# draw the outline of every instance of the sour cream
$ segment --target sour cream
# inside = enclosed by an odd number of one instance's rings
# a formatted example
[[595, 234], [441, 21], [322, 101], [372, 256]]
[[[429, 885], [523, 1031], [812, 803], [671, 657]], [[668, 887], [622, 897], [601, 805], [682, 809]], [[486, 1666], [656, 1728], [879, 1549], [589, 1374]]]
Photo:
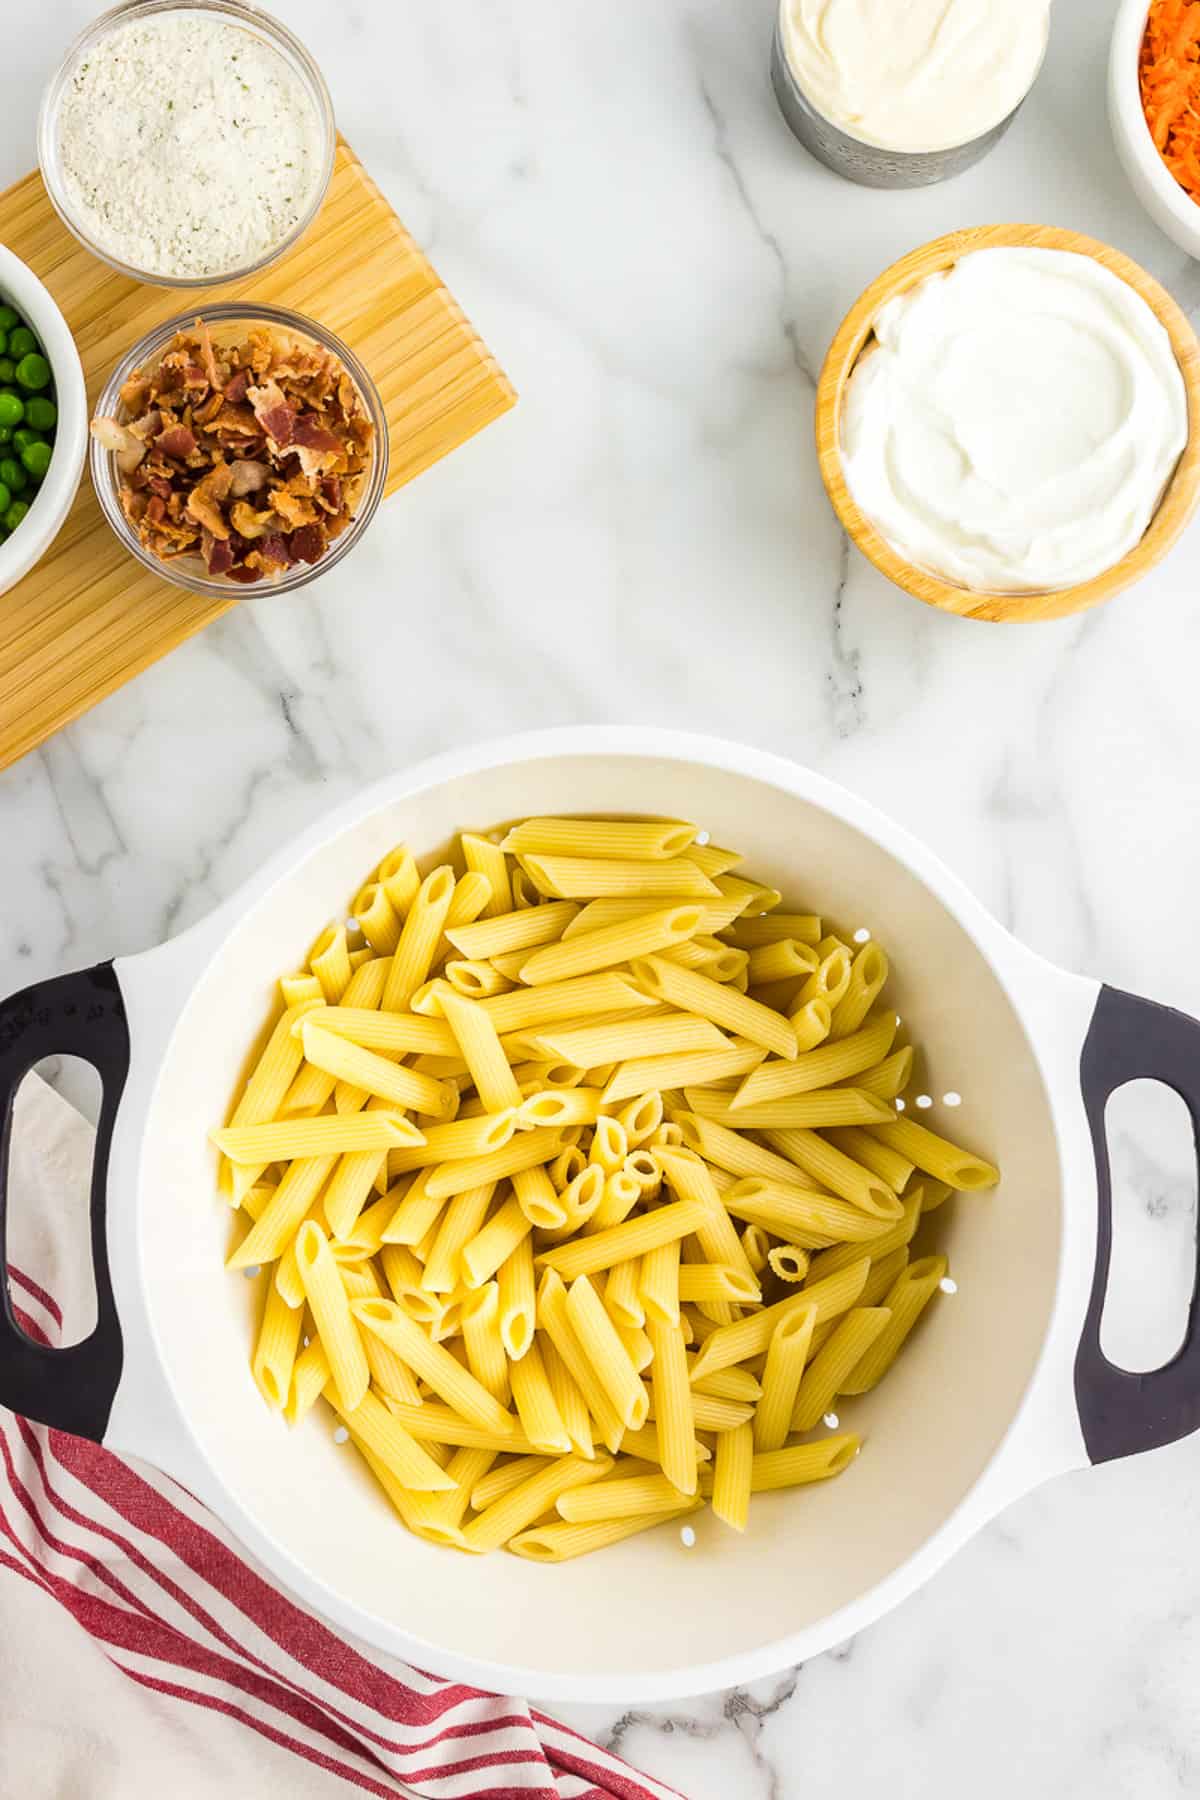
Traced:
[[880, 309], [872, 342], [860, 357], [847, 383], [842, 412], [842, 453], [846, 480], [858, 505], [903, 559], [957, 585], [989, 592], [1057, 590], [1092, 578], [1118, 562], [1141, 539], [1188, 438], [1187, 391], [1165, 327], [1135, 290], [1089, 255], [1033, 248], [997, 248], [971, 252], [946, 273], [930, 276]]
[[983, 135], [1006, 118], [1023, 100], [1038, 72], [1048, 37], [1050, 0], [781, 0], [780, 31], [785, 54], [796, 80], [815, 108], [841, 130], [864, 143], [899, 152], [927, 152], [955, 147]]

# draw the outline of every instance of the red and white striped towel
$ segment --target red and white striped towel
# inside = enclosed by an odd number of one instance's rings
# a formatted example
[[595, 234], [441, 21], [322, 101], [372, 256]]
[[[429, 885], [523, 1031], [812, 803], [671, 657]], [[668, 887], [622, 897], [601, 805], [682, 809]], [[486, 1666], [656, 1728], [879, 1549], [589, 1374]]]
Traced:
[[[180, 1800], [287, 1793], [289, 1800], [320, 1800], [354, 1787], [369, 1795], [431, 1800], [679, 1800], [675, 1794], [526, 1704], [450, 1683], [355, 1647], [274, 1587], [248, 1560], [212, 1515], [171, 1479], [86, 1442], [0, 1411], [0, 1792], [29, 1800], [126, 1796], [166, 1780]], [[90, 1156], [90, 1133], [81, 1118], [44, 1084], [27, 1082], [19, 1099], [10, 1179], [14, 1259], [23, 1251], [59, 1294], [77, 1293], [80, 1275], [67, 1243], [86, 1239], [61, 1202]], [[50, 1292], [13, 1268], [11, 1293], [19, 1318], [31, 1335], [57, 1342], [63, 1315]]]

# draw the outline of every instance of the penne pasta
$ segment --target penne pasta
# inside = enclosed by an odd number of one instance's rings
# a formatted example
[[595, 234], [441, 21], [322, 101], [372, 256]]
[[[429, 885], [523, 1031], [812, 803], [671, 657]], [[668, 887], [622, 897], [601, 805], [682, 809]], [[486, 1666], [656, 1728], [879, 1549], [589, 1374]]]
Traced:
[[978, 1191], [995, 1185], [999, 1180], [999, 1170], [992, 1164], [964, 1150], [908, 1117], [897, 1117], [887, 1125], [874, 1128], [881, 1143], [912, 1162], [916, 1167], [958, 1191]]
[[736, 1531], [743, 1532], [747, 1525], [752, 1487], [752, 1468], [754, 1457], [753, 1430], [748, 1422], [720, 1435], [715, 1452], [712, 1498], [713, 1513]]
[[669, 1511], [622, 1519], [586, 1524], [577, 1524], [564, 1521], [537, 1525], [511, 1537], [506, 1549], [526, 1560], [547, 1563], [560, 1563], [602, 1549], [670, 1521], [676, 1521], [699, 1509], [701, 1502], [695, 1499]]
[[651, 998], [693, 1012], [719, 1026], [734, 1036], [752, 1041], [786, 1059], [797, 1055], [795, 1032], [789, 1021], [732, 988], [730, 984], [717, 982], [696, 971], [682, 969], [651, 955], [638, 958], [632, 965], [633, 979]]
[[[595, 899], [586, 903], [562, 932], [563, 939], [568, 939], [599, 928], [627, 921], [654, 909], [657, 903], [652, 895], [639, 897]], [[741, 902], [701, 898], [694, 902], [700, 913], [699, 932], [703, 935], [712, 935], [722, 931], [736, 919], [741, 909]]]
[[691, 1375], [692, 1385], [715, 1371], [743, 1362], [767, 1350], [772, 1335], [780, 1320], [802, 1305], [816, 1307], [815, 1325], [820, 1325], [846, 1311], [857, 1302], [865, 1284], [870, 1266], [869, 1259], [864, 1255], [855, 1263], [826, 1279], [811, 1285], [740, 1321], [719, 1327], [701, 1344]]
[[300, 1337], [302, 1318], [301, 1309], [290, 1307], [278, 1292], [272, 1279], [266, 1280], [264, 1307], [252, 1363], [254, 1379], [269, 1406], [280, 1411], [288, 1401]]
[[693, 1113], [739, 1130], [757, 1130], [771, 1127], [820, 1129], [886, 1123], [894, 1117], [894, 1109], [855, 1086], [814, 1091], [735, 1109], [730, 1104], [731, 1097], [702, 1088], [684, 1089], [686, 1103]]
[[685, 904], [670, 907], [534, 950], [520, 968], [520, 980], [534, 986], [593, 973], [683, 943], [697, 932], [700, 922], [699, 908]]
[[[539, 1343], [533, 1341], [521, 1359], [511, 1365], [510, 1374], [513, 1398], [525, 1437], [539, 1450], [557, 1454], [571, 1453], [574, 1442], [556, 1402]], [[589, 1435], [585, 1455], [591, 1460], [592, 1448]]]
[[[855, 1459], [861, 1446], [861, 1440], [855, 1433], [831, 1435], [817, 1443], [791, 1446], [755, 1455], [751, 1467], [750, 1493], [771, 1491], [831, 1478], [843, 1473]], [[712, 1476], [702, 1477], [702, 1489], [707, 1492], [711, 1489]]]
[[415, 1373], [464, 1419], [503, 1439], [515, 1429], [512, 1417], [481, 1382], [435, 1341], [393, 1301], [376, 1299], [351, 1302], [352, 1315], [362, 1328], [375, 1333]]
[[594, 1482], [612, 1466], [610, 1457], [598, 1457], [591, 1461], [578, 1457], [568, 1456], [556, 1460], [547, 1468], [528, 1477], [472, 1520], [463, 1531], [466, 1548], [479, 1553], [498, 1548], [509, 1539], [531, 1525], [554, 1506], [560, 1496], [569, 1489]]
[[566, 1314], [580, 1348], [624, 1427], [636, 1429], [645, 1423], [649, 1408], [649, 1396], [617, 1330], [588, 1278], [582, 1275], [571, 1283], [566, 1295]]
[[307, 1221], [297, 1234], [295, 1256], [305, 1297], [329, 1362], [332, 1382], [341, 1409], [353, 1412], [367, 1392], [370, 1376], [366, 1358], [352, 1312], [353, 1303], [348, 1298], [324, 1233], [314, 1221]]
[[623, 821], [542, 818], [526, 820], [511, 830], [500, 845], [502, 850], [520, 857], [534, 852], [547, 855], [598, 858], [665, 860], [679, 856], [693, 844], [697, 827], [680, 821]]
[[612, 1105], [631, 1097], [689, 1086], [699, 1086], [748, 1073], [762, 1062], [767, 1053], [763, 1046], [733, 1040], [728, 1048], [704, 1049], [673, 1054], [647, 1054], [635, 1056], [621, 1063], [603, 1091], [604, 1104]]
[[571, 857], [523, 852], [518, 861], [540, 894], [559, 899], [584, 899], [633, 896], [662, 896], [676, 901], [700, 896], [716, 898], [721, 890], [696, 865], [683, 858], [660, 861]]
[[826, 1139], [812, 1130], [767, 1128], [763, 1134], [772, 1147], [809, 1177], [834, 1193], [878, 1217], [896, 1217], [897, 1197], [887, 1185], [862, 1165], [845, 1155]]
[[873, 1388], [892, 1365], [904, 1343], [946, 1276], [948, 1266], [945, 1256], [933, 1255], [910, 1262], [887, 1292], [884, 1308], [888, 1315], [884, 1326], [842, 1380], [840, 1391], [849, 1394], [862, 1394]]
[[748, 1074], [733, 1097], [732, 1105], [736, 1109], [754, 1103], [826, 1088], [871, 1068], [887, 1055], [899, 1025], [895, 1013], [886, 1013], [862, 1030], [833, 1043], [823, 1044], [792, 1061], [765, 1062]]
[[235, 1162], [264, 1166], [274, 1161], [334, 1156], [352, 1152], [422, 1145], [425, 1139], [411, 1122], [394, 1112], [374, 1111], [342, 1116], [332, 1115], [309, 1119], [297, 1119], [213, 1131], [210, 1138]]
[[504, 954], [531, 950], [546, 944], [557, 942], [580, 911], [579, 905], [570, 901], [561, 901], [493, 916], [486, 907], [483, 918], [474, 923], [459, 926], [447, 925], [446, 935], [462, 956], [474, 960], [488, 960]]

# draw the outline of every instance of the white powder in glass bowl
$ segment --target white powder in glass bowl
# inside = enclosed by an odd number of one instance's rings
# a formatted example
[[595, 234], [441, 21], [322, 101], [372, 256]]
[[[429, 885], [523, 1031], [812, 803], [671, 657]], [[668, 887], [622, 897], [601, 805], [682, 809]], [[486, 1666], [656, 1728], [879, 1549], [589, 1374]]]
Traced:
[[81, 230], [111, 258], [149, 275], [213, 278], [261, 260], [295, 228], [310, 207], [323, 172], [325, 147], [323, 120], [301, 77], [269, 42], [218, 13], [180, 9], [122, 21], [83, 54], [64, 84], [56, 123], [63, 198]]

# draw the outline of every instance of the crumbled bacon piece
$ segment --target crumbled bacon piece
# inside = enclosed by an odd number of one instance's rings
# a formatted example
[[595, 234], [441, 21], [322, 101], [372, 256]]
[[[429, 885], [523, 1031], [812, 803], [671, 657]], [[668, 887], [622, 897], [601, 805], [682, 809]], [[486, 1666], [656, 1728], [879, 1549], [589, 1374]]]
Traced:
[[178, 460], [185, 460], [197, 449], [196, 439], [191, 431], [184, 425], [174, 425], [159, 432], [154, 441], [155, 448], [162, 454]]
[[143, 545], [164, 561], [191, 556], [214, 576], [248, 585], [272, 577], [296, 562], [316, 564], [351, 522], [373, 452], [373, 427], [357, 388], [338, 360], [320, 346], [266, 327], [250, 329], [243, 340], [214, 342], [206, 322], [197, 319], [194, 332], [180, 332], [153, 369], [135, 371], [121, 388], [122, 418], [93, 420], [92, 431], [118, 461], [121, 509]]

